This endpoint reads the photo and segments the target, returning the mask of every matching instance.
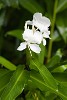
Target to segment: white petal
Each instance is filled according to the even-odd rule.
[[[38,20],[40,20],[42,16],[42,14],[37,12],[37,14],[36,12],[33,16],[33,19]]]
[[[33,22],[29,20],[25,22],[27,22],[27,25],[32,25],[33,23]]]
[[[45,17],[42,17],[42,20],[43,24],[47,26],[48,28],[50,25],[50,21],[47,17],[43,16]]]
[[[23,34],[23,38],[25,41],[29,41],[29,42],[33,41],[33,30],[27,29],[26,29]]]
[[[26,42],[22,42],[24,43],[21,43],[19,47],[18,46],[17,50],[21,51],[25,49],[26,49],[27,42],[26,44]]]
[[[36,53],[40,53],[41,49],[39,46],[40,45],[35,44],[31,44],[29,45],[31,50]]]
[[[47,38],[51,38],[48,36],[50,35],[50,31],[46,31],[43,33],[43,37]]]
[[[40,44],[43,38],[43,36],[41,32],[37,31],[34,33],[34,37],[35,43]]]
[[[43,44],[45,47],[46,43],[46,40],[44,38],[43,40]]]
[[[43,32],[48,29],[48,28],[50,25],[50,21],[47,17],[43,17],[41,13],[35,13],[33,16],[33,25],[40,29],[41,32]]]
[[[24,25],[26,31],[27,28],[27,25],[32,25],[33,24],[32,21],[29,20],[25,22],[25,27]]]

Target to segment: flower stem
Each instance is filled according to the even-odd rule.
[[[56,16],[56,11],[58,0],[55,0],[54,8],[53,17],[51,28],[51,32],[50,36],[51,38],[49,42],[48,49],[47,62],[48,62],[51,56],[52,46],[52,42],[53,44],[52,38],[54,31],[55,24]]]

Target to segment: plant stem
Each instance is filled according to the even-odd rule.
[[[55,24],[56,16],[56,11],[58,0],[55,0],[54,8],[53,17],[51,28],[51,32],[50,36],[51,38],[49,42],[48,49],[47,62],[48,62],[51,56],[52,46],[52,42],[53,44],[52,38],[54,31]]]

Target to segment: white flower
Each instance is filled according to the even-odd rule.
[[[41,45],[41,41],[45,47],[46,43],[46,42],[45,38],[49,38],[50,40],[49,34],[50,36],[50,31],[48,31],[48,27],[50,26],[50,20],[48,18],[44,17],[43,17],[41,13],[35,13],[33,16],[33,20],[31,21],[29,20],[25,22],[25,28],[24,26],[25,29],[23,34],[22,35],[25,42],[22,42],[18,48],[16,49],[20,51],[21,51],[27,48],[27,46],[30,51],[31,56],[32,55],[31,50],[36,53],[40,53],[41,49],[39,46],[40,43]],[[29,27],[31,24],[32,28],[30,30]],[[40,31],[38,31],[39,28]]]
[[[50,21],[47,17],[43,17],[41,13],[35,13],[33,16],[33,25],[37,27],[41,32],[48,31],[48,27],[50,26]]]
[[[29,20],[25,22],[25,27],[24,25],[25,31],[27,29],[27,25],[32,25],[32,21]]]
[[[29,50],[31,50],[36,53],[40,53],[41,49],[39,46],[40,45],[30,43],[28,42],[22,42],[18,48],[16,49],[20,51],[21,51],[27,48],[28,46]]]
[[[33,30],[29,29],[26,29],[23,34],[23,38],[25,41],[29,41],[31,43],[35,43],[40,44],[42,40],[43,36],[42,33],[38,32],[40,31],[35,31],[33,34]]]
[[[31,50],[36,53],[40,53],[41,49],[38,44],[40,44],[42,40],[42,33],[41,35],[38,31],[34,33],[33,34],[33,30],[27,29],[26,29],[23,34],[23,38],[25,41],[24,43],[23,41],[17,49],[17,50],[21,51],[27,48],[28,46],[29,50]],[[38,38],[39,38],[39,39],[38,40]]]
[[[48,36],[50,35],[50,31],[45,31],[43,34],[44,39],[45,38],[47,38],[52,39]]]

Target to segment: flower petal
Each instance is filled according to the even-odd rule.
[[[48,30],[48,28],[50,25],[50,20],[46,17],[45,16],[43,17],[41,13],[35,13],[33,16],[33,25],[37,27],[39,29],[40,29],[41,32],[45,32],[43,31]]]
[[[32,25],[33,24],[32,21],[29,20],[25,22],[25,27],[24,25],[26,31],[27,28],[27,25]]]
[[[26,49],[27,42],[26,44],[26,42],[22,42],[24,43],[21,43],[19,47],[18,46],[17,50],[21,51],[25,49]]]
[[[43,40],[43,44],[45,47],[46,43],[46,40],[44,38]]]
[[[46,31],[43,33],[43,37],[47,38],[51,38],[48,36],[50,35],[50,31]]]
[[[40,44],[43,38],[43,36],[41,32],[37,31],[35,31],[34,36],[35,43]]]
[[[31,50],[36,53],[40,53],[41,49],[39,46],[40,45],[35,44],[31,44],[29,45]]]

